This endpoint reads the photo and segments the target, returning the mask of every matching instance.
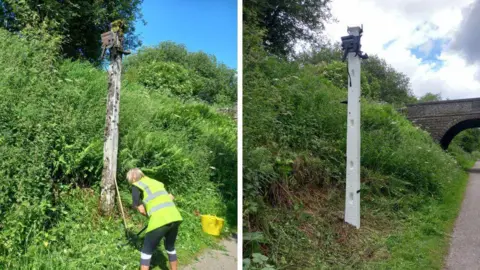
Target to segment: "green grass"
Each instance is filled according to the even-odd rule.
[[[62,195],[62,199],[65,203],[65,207],[58,210],[64,212],[65,217],[56,227],[45,234],[44,239],[28,248],[25,254],[16,260],[4,262],[3,266],[7,269],[14,268],[25,269],[135,269],[139,264],[141,241],[145,234],[140,235],[138,243],[128,241],[124,233],[123,223],[120,216],[116,216],[110,219],[106,219],[97,214],[97,197],[95,191],[91,189],[74,189]],[[192,262],[201,250],[208,247],[215,247],[216,238],[205,235],[199,228],[200,222],[199,218],[186,218],[184,224],[192,224],[195,228],[192,232],[189,228],[181,227],[176,245],[180,264],[184,265]],[[130,230],[135,233],[139,231],[146,220],[127,208],[128,224],[132,226]],[[162,244],[154,256],[152,264],[154,269],[164,269],[168,262]]]
[[[255,217],[249,217],[249,221],[258,225],[263,235],[259,241],[246,241],[244,247],[247,253],[261,253],[269,256],[269,260],[275,262],[278,269],[443,269],[443,263],[448,251],[452,229],[460,208],[468,177],[466,173],[462,173],[446,185],[442,195],[428,198],[408,194],[404,199],[410,206],[396,212],[391,206],[396,205],[387,198],[376,198],[368,195],[362,198],[361,228],[357,230],[343,222],[343,209],[344,205],[342,189],[323,189],[313,186],[295,191],[291,191],[288,199],[292,201],[292,207],[263,207],[264,215]]]
[[[450,183],[445,192],[443,199],[427,201],[420,211],[411,213],[397,228],[399,232],[388,235],[384,244],[389,248],[390,257],[384,261],[367,263],[366,268],[371,269],[443,269],[445,259],[448,253],[448,249],[450,244],[450,234],[452,233],[454,224],[460,209],[468,179],[468,175],[466,174],[455,181]]]

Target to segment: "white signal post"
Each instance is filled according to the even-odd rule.
[[[348,32],[349,36],[342,37],[342,46],[348,62],[349,83],[348,84],[348,104],[347,127],[347,152],[346,175],[346,187],[345,210],[345,222],[355,226],[357,229],[360,228],[360,149],[361,145],[360,116],[361,112],[360,107],[361,90],[360,83],[360,75],[361,69],[360,58],[364,59],[369,58],[360,51],[360,39],[363,29],[358,27],[348,27]]]

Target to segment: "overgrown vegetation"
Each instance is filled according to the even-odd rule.
[[[406,104],[418,102],[413,93],[410,84],[409,78],[404,74],[397,71],[384,60],[375,55],[371,55],[368,59],[362,60],[362,96],[372,101],[383,102],[388,103],[398,108]],[[296,56],[298,63],[307,63],[313,65],[321,65],[326,66],[323,75],[333,83],[337,87],[342,89],[347,87],[347,82],[346,63],[339,62],[343,56],[343,52],[339,43],[331,44],[328,43],[319,49],[303,52]]]
[[[170,42],[165,42],[155,47],[149,47],[140,49],[138,53],[133,57],[128,58],[125,66],[126,72],[126,79],[130,81],[134,81],[144,86],[152,91],[159,91],[166,94],[189,99],[193,97],[216,106],[224,106],[231,107],[236,100],[237,96],[236,86],[237,82],[236,77],[236,72],[223,64],[218,64],[215,57],[202,52],[188,53],[186,47]]]
[[[2,97],[0,101],[0,171],[3,176],[0,186],[0,269],[132,269],[138,266],[139,253],[134,246],[127,244],[120,215],[110,218],[100,217],[97,212],[103,156],[103,142],[107,88],[107,73],[86,62],[65,60],[59,56],[58,44],[50,44],[38,39],[27,39],[0,29],[0,93]],[[177,204],[184,218],[178,241],[179,258],[185,263],[204,247],[214,245],[214,240],[202,232],[199,218],[193,213],[214,214],[226,218],[226,232],[235,228],[236,220],[236,122],[228,116],[217,112],[217,106],[231,106],[236,99],[233,95],[234,71],[218,65],[211,57],[202,53],[186,53],[184,46],[169,43],[145,50],[152,61],[146,61],[142,52],[127,58],[121,96],[118,177],[124,207],[131,206],[130,186],[124,181],[126,170],[138,166],[149,176],[164,182],[168,190],[175,195]],[[148,221],[130,209],[128,213],[128,223],[137,233]],[[151,69],[149,74],[156,83],[150,84],[147,77],[141,77],[141,70],[144,66]],[[190,75],[186,81],[178,78],[178,68]],[[208,100],[199,93],[211,93],[212,100]],[[168,60],[165,56],[179,57],[177,62]],[[192,87],[188,80],[195,80]],[[162,265],[164,260],[153,264]],[[187,88],[192,91],[179,91]]]
[[[246,18],[244,26],[244,136],[244,269],[441,269],[449,240],[448,235],[458,212],[466,182],[466,169],[471,167],[478,156],[467,152],[454,142],[450,148],[450,154],[443,151],[428,133],[412,125],[397,109],[406,103],[417,101],[411,93],[408,77],[396,71],[375,55],[362,67],[362,98],[361,205],[362,224],[359,231],[343,222],[345,189],[346,106],[340,102],[347,100],[347,77],[345,64],[338,61],[341,57],[333,57],[339,50],[329,45],[318,53],[310,53],[288,60],[271,53],[263,47],[264,36],[268,31],[264,26]],[[255,9],[245,7],[244,16],[256,16]]]

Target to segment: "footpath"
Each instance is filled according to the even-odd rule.
[[[446,263],[445,269],[450,270],[476,270],[480,269],[480,160],[475,165],[470,171],[469,181],[467,187],[459,216],[457,217],[451,241],[449,253]]]
[[[184,268],[179,267],[180,269],[191,270],[237,270],[237,239],[229,238],[221,241],[220,244],[225,247],[225,250],[208,250],[198,257],[196,262],[187,266]]]

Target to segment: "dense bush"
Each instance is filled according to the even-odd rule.
[[[218,64],[214,56],[208,55],[202,52],[189,53],[184,46],[169,42],[165,42],[155,47],[140,48],[139,53],[127,58],[125,65],[125,78],[130,81],[135,81],[154,91],[161,91],[188,98],[193,97],[211,103],[218,103],[224,106],[233,104],[236,100],[236,76],[235,71],[222,64]]]
[[[247,157],[261,153],[272,152],[270,159],[272,169],[278,162],[277,158],[295,160],[297,154],[307,151],[312,155],[327,160],[336,166],[343,168],[346,130],[346,106],[340,102],[346,100],[346,92],[336,87],[325,78],[325,72],[337,71],[343,73],[344,69],[332,69],[328,67],[308,66],[299,67],[298,63],[289,63],[273,58],[259,64],[262,68],[256,73],[245,71],[250,79],[246,82],[245,123],[245,140],[247,148],[252,150],[245,153]],[[450,164],[449,170],[455,167],[453,160],[444,154],[427,133],[415,127],[389,105],[375,104],[363,99],[362,122],[362,162],[365,168],[406,181],[411,188],[426,193],[435,193],[439,184],[433,172],[439,169],[421,165],[424,159],[437,164]],[[266,165],[257,162],[258,158],[246,158],[247,170]],[[343,171],[334,173],[339,180],[344,178]],[[327,78],[336,81],[336,76],[328,74]],[[263,88],[254,87],[261,84]],[[338,65],[334,62],[330,65]]]
[[[90,200],[82,201],[76,188],[93,188],[95,195],[99,195],[99,185],[103,160],[103,135],[107,86],[107,74],[85,62],[62,60],[53,53],[55,49],[40,41],[27,42],[2,30],[0,34],[0,47],[3,52],[0,56],[0,156],[0,170],[3,176],[0,188],[0,268],[32,267],[43,261],[41,257],[31,257],[45,247],[60,252],[64,249],[73,254],[82,251],[67,246],[71,240],[65,239],[67,227],[78,234],[75,239],[82,242],[91,230],[87,231],[69,222],[89,225],[92,215],[82,216],[82,210],[95,213],[96,202]],[[216,112],[215,108],[201,101],[186,100],[177,96],[190,86],[179,78],[160,80],[148,86],[141,77],[128,76],[122,85],[120,113],[120,137],[118,179],[125,201],[129,200],[129,187],[124,179],[126,171],[135,166],[142,168],[146,174],[165,183],[168,190],[176,195],[177,203],[185,219],[180,246],[184,248],[184,252],[194,253],[211,241],[201,231],[199,220],[194,215],[194,209],[206,214],[216,214],[227,218],[227,229],[236,226],[236,128],[233,120]],[[158,60],[158,67],[164,67],[174,75],[179,68],[188,73],[195,73],[190,67]],[[106,221],[102,228],[117,236],[121,235],[120,219]],[[85,268],[105,259],[102,255],[80,265],[74,260],[67,266]],[[103,240],[100,232],[91,232],[99,242],[110,242],[108,233]],[[150,70],[151,77],[157,79],[164,68]],[[132,247],[118,252],[132,253]],[[135,67],[141,70],[142,64],[137,61]],[[157,54],[156,49],[149,49],[150,54]],[[64,263],[57,263],[57,267],[66,267]],[[32,264],[25,264],[27,256]],[[168,90],[173,95],[167,95],[164,90]],[[132,74],[133,67],[126,72]],[[72,192],[78,196],[68,196]]]
[[[411,88],[410,79],[404,74],[396,70],[383,59],[375,55],[370,55],[368,59],[362,60],[362,73],[361,77],[362,87],[362,96],[375,101],[385,102],[398,107],[410,103],[414,103],[417,101]],[[299,62],[317,65],[327,65],[327,69],[324,76],[330,80],[339,88],[347,88],[347,81],[346,62],[342,63],[340,62],[343,56],[340,44],[327,44],[322,46],[320,50],[316,50],[301,53],[295,57]],[[335,79],[331,76],[337,76]]]

